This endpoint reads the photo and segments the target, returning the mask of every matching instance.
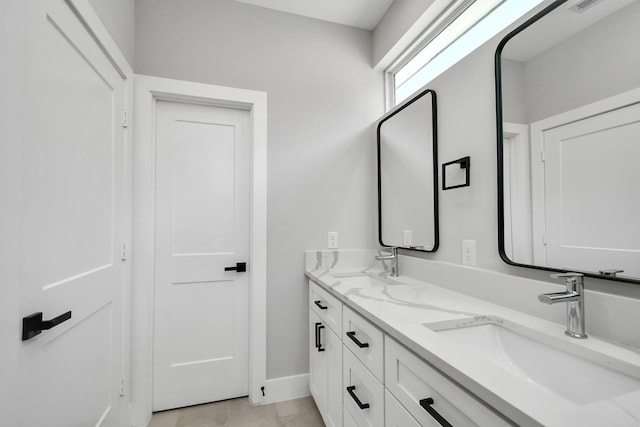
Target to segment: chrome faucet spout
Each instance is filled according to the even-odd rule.
[[[384,261],[386,260],[391,261],[390,270],[390,277],[399,277],[398,268],[398,247],[390,247],[390,253],[386,255],[381,255],[375,256],[376,260]]]
[[[582,339],[587,338],[585,331],[584,291],[583,275],[579,273],[552,274],[551,277],[556,278],[566,278],[566,285],[567,289],[565,292],[561,292],[542,294],[538,296],[539,301],[550,305],[561,302],[567,303],[567,327],[565,334],[574,338],[578,338]]]
[[[543,294],[538,296],[539,301],[550,305],[555,304],[560,302],[564,302],[579,301],[580,297],[579,293],[571,292],[560,292],[556,293]]]

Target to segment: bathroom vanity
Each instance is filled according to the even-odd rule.
[[[327,426],[538,426],[565,426],[640,425],[640,353],[596,339],[577,340],[564,335],[564,326],[404,276],[389,278],[381,263],[374,262],[375,251],[321,251],[306,253],[306,275],[309,279],[310,383],[312,394]]]

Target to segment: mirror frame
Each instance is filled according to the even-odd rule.
[[[397,246],[399,249],[430,253],[437,251],[439,244],[439,233],[438,180],[437,136],[437,101],[436,92],[431,89],[426,89],[416,95],[407,101],[398,108],[379,121],[377,128],[377,158],[378,198],[378,241],[381,247],[396,247],[394,246],[385,244],[382,239],[382,195],[381,166],[381,160],[380,156],[381,152],[381,128],[382,124],[427,94],[431,94],[432,145],[433,167],[433,204],[434,226],[434,243],[431,249],[421,249],[414,247]]]
[[[505,235],[504,228],[505,224],[504,201],[504,174],[503,167],[504,145],[503,115],[502,100],[501,57],[503,49],[510,40],[536,22],[544,17],[563,4],[568,0],[556,0],[509,33],[500,41],[496,50],[494,59],[495,63],[496,117],[497,141],[497,175],[498,197],[498,244],[499,254],[502,260],[509,265],[546,271],[559,272],[577,272],[582,274],[586,277],[637,284],[640,284],[640,279],[634,279],[622,277],[614,277],[606,276],[587,271],[560,269],[552,267],[524,264],[512,261],[506,253],[505,246]]]

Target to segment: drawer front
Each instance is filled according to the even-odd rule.
[[[350,415],[357,426],[362,427],[384,427],[384,390],[383,386],[359,360],[353,355],[349,349],[343,346],[343,402],[345,409]]]
[[[384,376],[383,372],[384,366],[384,336],[382,332],[350,308],[345,306],[343,310],[343,332],[342,339],[345,346],[351,350],[354,355],[369,369],[380,382],[384,382]]]
[[[385,341],[385,386],[422,426],[437,427],[441,425],[436,419],[439,415],[452,425],[457,426],[483,426],[494,427],[511,425],[508,421],[485,405],[424,361],[410,352],[394,340],[387,337]],[[432,416],[428,411],[434,412]]]
[[[318,315],[325,324],[330,328],[340,337],[342,337],[342,302],[315,283],[309,280],[309,305]]]
[[[391,394],[387,389],[385,392],[385,427],[421,427],[420,425],[410,414]]]

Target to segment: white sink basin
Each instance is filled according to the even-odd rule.
[[[590,350],[567,341],[498,318],[482,317],[482,318],[458,320],[423,324],[428,328],[464,347],[465,351],[474,352],[480,357],[502,367],[510,373],[523,379],[547,392],[579,405],[584,405],[631,392],[640,390],[640,379],[620,372],[630,372],[638,377],[638,367]],[[603,365],[618,368],[616,370],[605,367]]]
[[[377,285],[382,286],[387,283],[383,281],[384,280],[365,274],[361,274],[347,273],[345,274],[334,274],[334,278],[335,277],[355,288],[368,288]]]

